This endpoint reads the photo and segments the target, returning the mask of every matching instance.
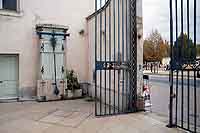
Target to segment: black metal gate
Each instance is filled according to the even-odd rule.
[[[197,44],[197,38],[198,36],[197,31],[198,27],[197,22],[197,8],[200,8],[199,4],[197,4],[198,0],[170,0],[170,38],[171,48],[170,83],[170,101],[169,124],[170,127],[178,127],[186,130],[192,132],[200,132],[200,81],[198,78],[198,74],[200,70],[200,60],[197,56],[197,47],[199,47]]]
[[[95,16],[95,100],[95,115],[98,116],[112,115],[132,112],[136,111],[137,87],[136,89],[137,79],[137,38],[136,15],[136,0],[95,0],[96,2],[95,11],[96,9]]]

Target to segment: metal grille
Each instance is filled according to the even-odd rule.
[[[129,65],[130,71],[129,69],[130,73],[130,89],[132,93],[131,94],[132,96],[130,97],[134,99],[133,100],[131,99],[133,101],[134,101],[132,106],[134,106],[130,108],[134,110],[136,109],[137,93],[137,68],[136,70],[137,66],[137,45],[133,45],[136,44],[137,44],[137,29],[136,16],[135,18],[136,14],[136,0],[131,0],[130,7],[130,15],[131,13],[130,18],[131,16],[130,20],[131,24],[130,25],[131,30],[130,45],[130,60]]]
[[[100,116],[120,114],[132,112],[136,111],[137,77],[137,38],[136,15],[136,0],[100,0],[96,0],[95,9],[96,9],[95,16],[95,100],[95,115]]]
[[[200,108],[199,104],[200,99],[198,98],[200,93],[200,86],[198,76],[197,76],[200,70],[200,60],[197,56],[197,9],[198,3],[197,5],[197,0],[170,0],[170,36],[171,48],[170,81],[170,103],[169,126],[172,127],[178,127],[186,130],[192,132],[200,132]]]

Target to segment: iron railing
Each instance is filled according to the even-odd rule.
[[[94,46],[91,46],[94,53],[90,55],[95,57],[94,58],[90,57],[95,61],[90,64],[95,64],[94,66],[95,70],[94,75],[95,87],[95,115],[97,116],[112,115],[132,112],[136,111],[137,87],[137,38],[136,15],[136,0],[109,0],[105,1],[101,0],[95,0],[95,13],[88,17],[89,23],[89,30],[93,32],[88,36],[92,36],[90,41],[92,40]],[[94,38],[94,40],[91,39]]]
[[[200,61],[197,57],[196,47],[197,47],[197,0],[170,0],[170,31],[171,53],[171,61],[170,65],[171,69],[170,74],[170,101],[169,124],[170,127],[178,127],[186,130],[192,132],[200,132],[200,120],[199,116],[200,112],[200,100],[197,96],[200,92],[200,86],[199,81],[197,78],[197,72],[200,71]]]

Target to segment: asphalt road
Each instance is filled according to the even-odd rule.
[[[150,75],[151,96],[152,107],[152,111],[160,115],[163,115],[168,117],[169,111],[169,77],[167,76],[154,75]],[[191,94],[189,95],[188,94],[188,80],[185,76],[184,78],[183,83],[183,90],[184,88],[183,95],[183,118],[184,124],[187,128],[188,118],[188,112],[189,114],[189,121],[191,125],[190,127],[192,127],[194,123],[194,79],[192,78],[191,77],[189,82],[190,84],[189,93]],[[179,125],[181,124],[182,106],[181,108],[182,102],[182,81],[180,77],[177,83],[176,82],[176,78],[174,78],[174,90],[176,90],[176,84],[178,84],[178,95],[177,93],[178,99],[178,104],[177,117]],[[196,91],[197,97],[197,123],[200,127],[200,79],[197,79],[196,83],[197,89],[197,93]],[[176,115],[175,116],[176,103],[176,99],[174,99],[174,119]],[[188,108],[188,96],[189,96],[189,107],[189,111]],[[200,132],[200,129],[198,129],[199,130]]]

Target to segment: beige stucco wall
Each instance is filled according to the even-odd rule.
[[[79,78],[81,82],[86,82],[88,77],[87,75],[88,69],[88,49],[86,31],[84,35],[80,35],[79,31],[87,29],[86,24],[85,18],[94,11],[94,0],[20,0],[19,13],[15,13],[0,11],[0,54],[19,54],[19,86],[20,90],[27,90],[33,94],[34,94],[35,90],[38,71],[39,53],[38,43],[38,39],[35,30],[35,25],[39,23],[57,24],[62,25],[69,26],[69,30],[70,36],[67,40],[67,48],[66,52],[67,60],[67,68],[69,69],[73,68],[77,73]]]

